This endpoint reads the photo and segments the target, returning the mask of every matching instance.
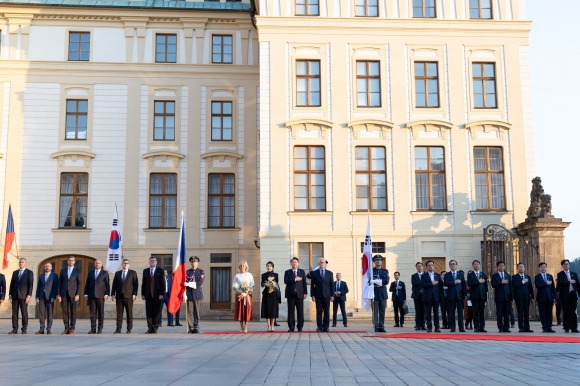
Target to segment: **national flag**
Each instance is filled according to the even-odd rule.
[[[372,257],[372,245],[370,233],[370,217],[367,223],[366,235],[363,250],[362,267],[361,271],[362,275],[362,305],[366,311],[370,311],[371,300],[375,299],[374,298],[374,289],[372,281],[373,280]]]
[[[116,272],[121,262],[122,256],[122,241],[120,229],[118,222],[118,214],[116,204],[115,207],[112,226],[111,232],[106,263],[106,269],[114,274]]]
[[[11,208],[11,204],[9,204],[8,218],[7,223],[6,234],[4,248],[4,255],[2,269],[6,269],[8,266],[8,254],[10,251],[15,238],[14,224],[12,212]]]
[[[174,314],[178,311],[183,300],[185,289],[184,284],[186,280],[186,253],[185,230],[185,221],[182,214],[181,227],[179,238],[177,251],[174,260],[172,283],[169,302],[168,305],[168,312]]]

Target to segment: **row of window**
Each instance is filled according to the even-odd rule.
[[[319,60],[296,60],[296,103],[298,107],[311,106],[315,107],[321,105],[321,73]],[[437,62],[428,62],[416,61],[414,65],[415,97],[415,108],[440,108],[439,74]],[[381,107],[380,61],[356,61],[356,81],[357,107]],[[473,62],[472,69],[473,102],[475,108],[497,108],[495,63],[481,62]]]
[[[436,0],[412,0],[413,18],[437,18]],[[492,19],[492,7],[491,0],[469,0],[469,13],[470,19]],[[360,17],[379,17],[379,0],[355,0],[355,16]],[[320,8],[320,0],[296,0],[295,9],[295,14],[299,16],[319,16]]]
[[[149,228],[177,228],[177,173],[151,173],[149,184]],[[87,224],[88,182],[89,177],[88,173],[62,173],[60,191],[59,228],[86,228]],[[235,174],[215,174],[208,175],[208,215],[207,220],[208,228],[235,228]]]

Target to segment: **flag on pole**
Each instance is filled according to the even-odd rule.
[[[370,311],[371,300],[375,299],[374,298],[374,289],[372,281],[373,280],[372,267],[372,245],[370,233],[370,218],[368,218],[365,240],[363,250],[363,255],[361,271],[362,275],[362,305],[366,311]]]
[[[121,262],[122,256],[122,241],[120,229],[118,223],[118,217],[117,206],[115,205],[112,227],[111,231],[107,257],[106,264],[106,269],[111,272],[115,273],[119,266]]]
[[[8,218],[7,223],[6,234],[4,248],[4,255],[2,269],[6,269],[8,266],[8,254],[10,251],[15,238],[14,224],[12,212],[11,208],[11,204],[9,204]]]
[[[186,280],[186,254],[185,231],[185,221],[182,213],[181,227],[178,244],[177,252],[175,256],[174,261],[171,291],[168,306],[168,312],[174,314],[179,310],[180,306],[183,301],[183,297],[185,290],[184,284]]]

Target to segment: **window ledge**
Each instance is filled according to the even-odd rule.
[[[454,213],[453,211],[443,210],[420,210],[422,211],[416,210],[418,211],[412,211],[410,212],[414,215],[423,215],[421,214],[430,215],[449,215]]]
[[[351,215],[360,216],[366,216],[367,214],[371,216],[389,215],[393,215],[395,213],[392,211],[369,211],[371,212],[363,211],[351,211],[350,213]]]
[[[236,232],[241,230],[242,229],[235,227],[237,228],[202,228],[203,231],[215,232],[218,231],[236,231]]]
[[[143,231],[148,232],[179,232],[180,230],[181,229],[177,227],[175,228],[144,228]]]
[[[470,213],[473,215],[496,215],[500,214],[501,215],[513,213],[513,211],[509,210],[490,210],[486,211],[471,211]]]
[[[287,212],[288,215],[297,216],[313,216],[311,215],[318,216],[330,216],[334,213],[331,211],[291,211]]]
[[[66,232],[70,231],[75,232],[91,232],[92,230],[92,228],[74,228],[70,227],[72,228],[52,228],[52,231],[55,232]]]

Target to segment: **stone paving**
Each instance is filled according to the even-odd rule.
[[[158,335],[145,335],[146,325],[145,320],[136,320],[132,335],[114,333],[114,320],[106,320],[103,335],[88,335],[89,320],[79,320],[75,336],[61,336],[62,321],[55,321],[52,335],[35,336],[39,320],[30,319],[28,335],[8,335],[12,325],[8,319],[0,320],[0,385],[202,385],[414,385],[540,385],[551,384],[580,385],[580,344],[558,343],[531,343],[488,341],[385,339],[367,337],[374,335],[368,321],[352,321],[348,328],[338,327],[331,331],[366,330],[370,333],[268,333],[254,334],[186,335],[184,327],[161,327]],[[237,331],[239,323],[231,321],[207,321],[202,324],[202,331]],[[394,328],[389,324],[386,332],[410,332],[412,327]],[[265,323],[252,322],[249,331],[265,330]],[[313,322],[306,322],[304,330],[316,329]],[[532,329],[542,331],[538,323],[533,322]],[[561,328],[557,327],[558,335],[564,335]],[[279,331],[287,331],[282,322]],[[491,324],[488,320],[488,330],[493,333]]]

